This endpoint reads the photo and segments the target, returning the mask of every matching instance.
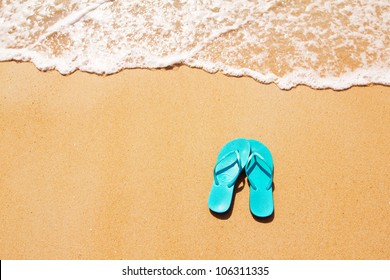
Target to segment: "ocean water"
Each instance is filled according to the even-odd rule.
[[[139,1],[107,0],[0,0],[0,61],[31,61],[41,70],[55,69],[64,75],[79,70],[100,74],[112,74],[127,68],[158,68],[182,64],[203,69],[209,72],[220,72],[234,76],[249,76],[260,82],[277,84],[281,89],[289,89],[302,83],[313,88],[345,89],[355,85],[379,84],[390,85],[390,1],[320,0],[316,1],[294,0],[288,1],[266,0],[195,0],[191,1],[171,0],[145,0]]]

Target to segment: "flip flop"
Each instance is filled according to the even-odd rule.
[[[245,139],[239,138],[229,142],[223,146],[218,155],[214,170],[214,181],[209,195],[208,204],[209,209],[217,213],[222,213],[227,212],[230,208],[232,200],[234,187],[236,180],[241,172],[245,168],[250,152],[250,143]]]
[[[250,196],[249,201],[251,213],[255,216],[263,218],[272,215],[274,208],[272,182],[273,184],[273,176],[274,166],[271,153],[265,145],[255,140],[248,140],[251,147],[251,153],[248,159],[248,161],[245,167],[245,171],[250,185]]]

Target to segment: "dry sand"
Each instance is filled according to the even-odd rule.
[[[347,91],[315,90],[302,86],[290,91],[281,91],[274,85],[263,85],[249,78],[235,78],[183,67],[166,70],[128,70],[106,77],[78,72],[64,77],[56,72],[40,72],[30,63],[5,62],[0,65],[0,259],[390,259],[390,87],[377,86],[355,87]],[[250,215],[248,200],[249,190],[247,180],[241,177],[231,213],[218,217],[212,215],[206,205],[213,177],[212,172],[219,149],[228,141],[238,137],[255,138],[266,144],[273,154],[275,165],[274,183],[275,216],[259,222]]]

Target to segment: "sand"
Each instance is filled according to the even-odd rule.
[[[41,73],[30,63],[0,62],[0,259],[390,259],[390,87],[377,86],[355,87],[345,91],[315,90],[302,86],[289,91],[282,91],[274,85],[263,85],[250,78],[236,78],[185,67],[162,70],[128,70],[106,77],[79,72],[65,77],[54,71]],[[206,204],[213,179],[212,171],[219,149],[228,141],[240,137],[257,139],[266,144],[273,154],[275,164],[274,185],[275,215],[267,220],[257,220],[249,212],[249,187],[246,178],[240,178],[231,212],[221,216],[211,214]]]

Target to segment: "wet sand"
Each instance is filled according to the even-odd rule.
[[[236,78],[178,66],[169,70],[128,70],[106,77],[78,72],[65,77],[54,71],[41,73],[30,63],[0,62],[0,259],[390,259],[390,235],[390,87],[377,86],[355,87],[345,91],[313,90],[304,86],[288,91],[282,91],[274,85],[262,85],[250,78]],[[213,177],[212,172],[219,149],[228,141],[239,137],[258,139],[267,145],[273,154],[275,165],[274,185],[275,215],[269,219],[256,221],[249,211],[249,187],[246,178],[239,179],[231,213],[220,216],[213,216],[206,205]]]

